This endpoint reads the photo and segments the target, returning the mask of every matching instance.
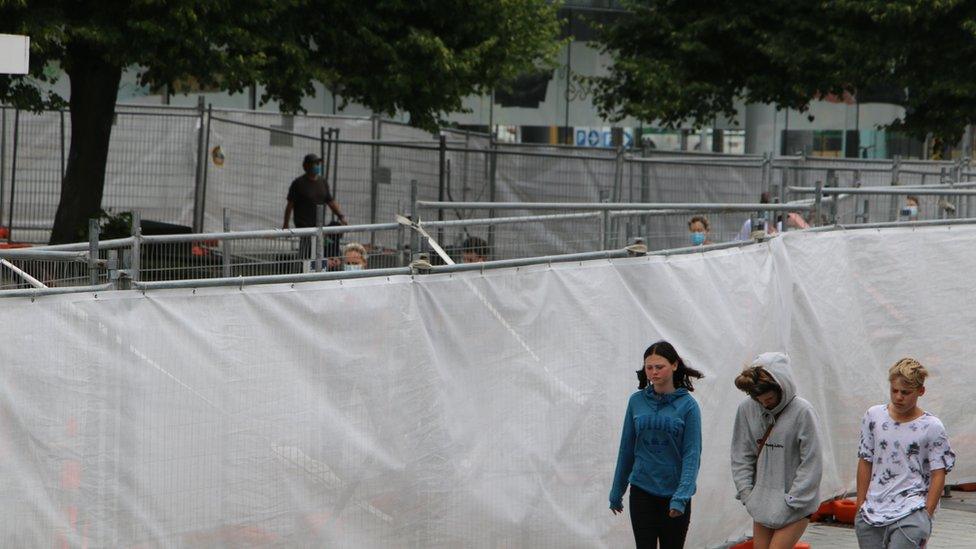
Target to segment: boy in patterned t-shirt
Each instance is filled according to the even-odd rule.
[[[890,368],[889,375],[891,400],[889,404],[870,407],[862,419],[857,476],[857,515],[855,521],[855,529],[860,549],[894,549],[924,547],[932,531],[932,523],[945,482],[946,473],[952,469],[955,461],[944,426],[938,418],[916,406],[918,398],[925,393],[924,382],[928,374],[925,367],[912,358],[903,358]]]

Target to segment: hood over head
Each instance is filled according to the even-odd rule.
[[[781,389],[781,398],[776,407],[768,412],[774,415],[779,413],[796,397],[796,390],[791,370],[791,361],[787,354],[780,352],[767,352],[759,355],[753,359],[751,366],[760,366],[772,376]]]

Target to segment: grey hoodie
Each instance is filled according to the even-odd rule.
[[[816,511],[820,503],[819,490],[822,474],[822,458],[819,432],[816,415],[810,403],[796,395],[795,385],[791,374],[789,357],[785,353],[771,352],[758,355],[751,365],[761,366],[772,375],[782,390],[782,398],[774,410],[767,410],[754,399],[748,398],[738,406],[734,426],[731,451],[732,474],[738,498],[756,522],[773,529],[781,528]],[[773,428],[757,460],[757,444],[770,424],[775,424]]]

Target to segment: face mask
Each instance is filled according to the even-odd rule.
[[[362,265],[356,264],[345,264],[344,267],[344,271],[359,271],[363,269]]]
[[[693,232],[691,235],[691,241],[694,246],[699,246],[704,244],[705,240],[705,233],[701,232]]]
[[[917,217],[918,213],[918,208],[915,206],[910,206],[906,209],[908,209],[909,215],[911,217]]]
[[[322,173],[322,166],[320,165],[315,165],[312,169],[312,173],[316,176],[320,176]]]

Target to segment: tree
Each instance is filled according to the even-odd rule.
[[[673,127],[685,122],[706,125],[717,116],[734,117],[736,100],[807,110],[810,101],[826,94],[853,93],[879,88],[905,90],[905,116],[890,126],[922,138],[929,134],[950,141],[958,140],[966,124],[976,122],[976,78],[972,67],[976,58],[976,2],[962,0],[938,2],[919,0],[808,0],[702,1],[646,0],[629,4],[633,15],[602,29],[602,48],[615,59],[608,76],[588,79],[602,114],[615,120],[629,115]]]
[[[69,104],[72,128],[68,158],[51,243],[73,242],[79,228],[100,211],[107,155],[117,93],[123,70],[136,67],[140,83],[156,87],[188,79],[236,93],[255,83],[263,83],[266,90],[260,101],[278,100],[285,112],[299,111],[302,97],[313,92],[313,81],[324,82],[346,100],[360,102],[378,113],[408,112],[413,125],[433,130],[442,114],[460,109],[463,96],[483,92],[496,83],[553,58],[558,47],[556,9],[544,0],[360,0],[10,0],[0,3],[0,31],[31,36],[30,75],[0,77],[0,100],[32,111]],[[51,66],[59,66],[71,81],[68,100],[49,91]]]

